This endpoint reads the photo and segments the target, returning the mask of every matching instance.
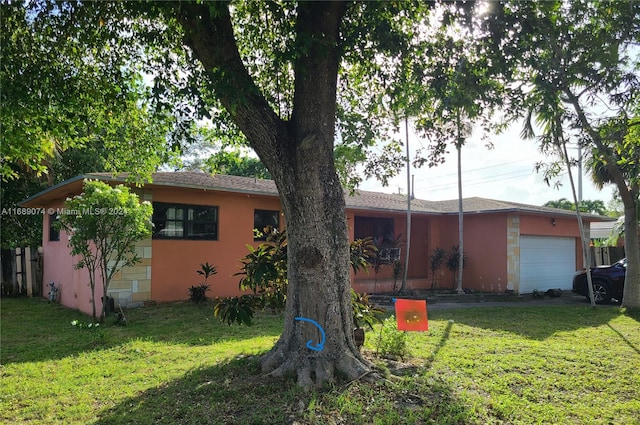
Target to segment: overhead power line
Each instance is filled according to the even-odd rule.
[[[519,170],[496,174],[469,179],[463,179],[465,186],[473,186],[491,183],[501,181],[511,180],[529,176],[535,173],[529,169],[521,169]],[[452,180],[450,181],[434,184],[424,184],[426,185],[415,184],[417,194],[418,193],[426,193],[429,191],[438,191],[453,188],[457,185],[457,181]],[[381,185],[377,185],[371,188],[367,188],[362,190],[377,191],[385,190],[385,187]],[[441,180],[440,177],[417,179],[419,181],[429,181],[431,182]],[[424,189],[419,188],[424,187]]]
[[[485,170],[493,168],[501,167],[526,161],[531,162],[531,158],[525,158],[516,160],[503,163],[486,166],[473,169],[466,169],[462,171],[465,173],[473,173],[473,172]],[[452,173],[442,174],[436,178],[442,178],[452,176],[457,178],[457,171]],[[419,181],[424,180],[430,180],[433,178],[427,177],[423,177],[417,180]]]

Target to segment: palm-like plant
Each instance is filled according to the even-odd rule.
[[[429,258],[430,260],[430,267],[432,274],[432,281],[431,290],[435,289],[437,285],[437,273],[441,267],[444,261],[446,253],[444,249],[439,247],[433,249],[432,253]]]
[[[445,261],[445,265],[447,269],[451,271],[453,275],[453,285],[455,288],[457,278],[457,274],[459,271],[460,267],[464,267],[468,259],[468,258],[464,252],[461,253],[459,245],[453,245],[450,250],[446,257]],[[457,287],[458,291],[462,288],[458,288]]]

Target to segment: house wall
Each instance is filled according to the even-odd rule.
[[[429,240],[428,236],[429,232],[429,219],[424,216],[413,216],[411,223],[411,249],[409,261],[408,279],[420,279],[425,280],[425,286],[429,275],[429,262],[428,258],[429,254],[428,248]]]
[[[145,302],[151,299],[152,256],[152,238],[148,238],[137,242],[134,248],[136,255],[141,261],[134,265],[123,268],[114,275],[110,283],[107,291],[109,296],[113,298],[116,306],[129,307],[139,306]],[[111,262],[108,267],[113,267],[116,262]]]
[[[463,271],[463,287],[485,292],[504,292],[507,287],[507,214],[483,214],[481,215],[470,215],[464,217],[464,250],[468,258]]]
[[[86,314],[92,314],[91,290],[89,284],[89,275],[86,269],[75,269],[74,265],[80,261],[80,256],[72,257],[68,245],[69,238],[67,232],[61,231],[59,241],[49,241],[50,215],[43,215],[43,281],[46,289],[49,282],[54,282],[56,287],[60,288],[58,295],[60,303],[68,307],[79,310]],[[97,315],[102,307],[101,298],[103,293],[101,284],[99,281],[95,288],[96,306]],[[45,289],[43,296],[48,298],[48,290]],[[61,208],[60,204],[53,208]]]
[[[432,224],[431,229],[434,236],[431,240],[429,255],[436,248],[442,248],[448,254],[452,246],[458,245],[458,216],[441,216],[432,218]],[[444,262],[436,274],[436,283],[435,288],[439,290],[446,289],[452,289],[456,287],[453,281],[453,274],[447,269]]]
[[[109,295],[115,297],[118,304],[131,305],[148,300],[162,302],[188,299],[190,286],[202,283],[202,277],[196,273],[202,263],[208,262],[216,266],[218,273],[209,279],[210,291],[207,295],[220,297],[238,295],[239,276],[233,276],[239,271],[240,259],[248,253],[247,245],[256,246],[261,242],[253,240],[253,209],[282,211],[278,197],[158,186],[152,186],[139,193],[148,201],[218,206],[218,241],[167,239],[151,239],[139,242],[136,248],[144,262],[117,274],[110,287]],[[464,288],[482,291],[502,292],[519,279],[519,235],[571,237],[576,239],[576,269],[582,268],[582,253],[576,220],[572,218],[556,218],[554,226],[549,216],[492,213],[494,214],[465,214],[465,252],[468,258],[464,271]],[[448,251],[458,243],[458,219],[456,215],[437,216],[415,214],[412,218],[411,253],[407,285],[409,290],[430,289],[432,281],[429,258],[433,248],[440,247]],[[75,270],[73,266],[79,260],[70,258],[66,235],[62,232],[59,242],[48,242],[49,216],[44,216],[44,270],[45,286],[50,280],[61,286],[61,299],[63,304],[90,314],[91,306],[87,274],[85,270]],[[393,290],[393,267],[385,266],[376,275],[373,270],[353,276],[353,288],[360,292],[380,292]],[[395,235],[406,233],[406,215],[402,213],[347,210],[349,238],[353,241],[355,216],[393,217]],[[450,289],[454,288],[453,275],[444,265],[437,274],[437,289]],[[96,287],[97,311],[101,309],[101,284]],[[406,246],[403,238],[400,261],[404,265]],[[280,226],[284,229],[284,215],[280,215]]]
[[[467,257],[463,272],[463,288],[481,291],[504,291],[507,285],[506,242],[507,235],[506,220],[506,214],[464,214],[464,251]],[[459,245],[458,226],[458,218],[456,214],[447,216],[435,217],[430,219],[432,223],[430,229],[432,236],[429,240],[429,249],[426,260],[435,248],[443,248],[448,255],[452,247]],[[436,289],[454,289],[456,285],[453,273],[443,264],[436,275]],[[431,273],[429,269],[429,279],[431,282]]]
[[[507,254],[507,290],[511,291],[515,291],[516,286],[519,286],[520,274],[520,216],[516,214],[509,214],[507,217],[507,238],[506,242]]]
[[[224,297],[239,294],[238,283],[241,277],[233,275],[239,271],[240,264],[239,260],[248,253],[247,245],[257,246],[260,242],[254,242],[253,237],[254,209],[281,210],[278,198],[234,193],[224,193],[201,190],[169,189],[154,189],[152,201],[218,206],[218,240],[212,241],[168,239],[153,239],[152,244],[152,253],[151,266],[153,271],[151,281],[151,299],[160,302],[189,299],[189,287],[202,283],[203,279],[197,272],[200,268],[200,264],[207,262],[217,267],[217,274],[209,278],[210,291],[206,294],[210,297]],[[284,227],[284,216],[280,215],[280,226]]]
[[[583,267],[583,253],[579,228],[577,224],[577,218],[571,217],[553,218],[546,216],[520,215],[520,235],[531,236],[568,237],[575,237],[576,257],[576,262],[575,266],[577,271]],[[585,226],[588,234],[589,228],[588,222]],[[587,239],[590,237],[587,233]],[[555,225],[552,221],[555,220]]]
[[[124,267],[113,276],[107,291],[109,296],[114,298],[115,306],[128,307],[136,307],[151,299],[151,287],[152,267],[151,263],[152,255],[152,241],[150,238],[136,242],[134,250],[136,255],[141,261],[132,266]],[[151,202],[154,200],[150,190],[133,189],[132,192],[139,196],[140,200]],[[115,261],[111,261],[108,265],[109,268],[116,266]]]

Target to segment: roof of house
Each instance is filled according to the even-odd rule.
[[[152,181],[144,185],[151,188],[162,186],[220,191],[270,196],[279,196],[275,183],[271,180],[217,174],[213,175],[202,172],[159,172],[152,175]],[[44,206],[50,202],[67,198],[81,192],[84,179],[94,179],[112,182],[126,182],[129,174],[125,173],[115,176],[110,173],[88,173],[63,182],[49,188],[23,201],[21,205],[27,207]],[[534,214],[574,217],[576,212],[552,208],[473,197],[463,199],[463,209],[465,214],[503,212],[517,212]],[[346,205],[348,209],[388,212],[404,212],[407,208],[407,196],[403,195],[357,190],[352,194],[345,194]],[[414,213],[432,215],[458,214],[458,200],[432,201],[412,199],[410,208]],[[583,214],[584,218],[589,221],[606,221],[610,218],[591,214]]]
[[[590,239],[607,239],[618,232],[614,232],[614,228],[621,225],[621,223],[624,223],[624,215],[614,221],[602,222],[596,222],[590,223]]]

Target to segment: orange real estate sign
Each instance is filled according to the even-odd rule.
[[[427,307],[426,300],[395,299],[395,307],[398,330],[411,331],[428,331]]]

